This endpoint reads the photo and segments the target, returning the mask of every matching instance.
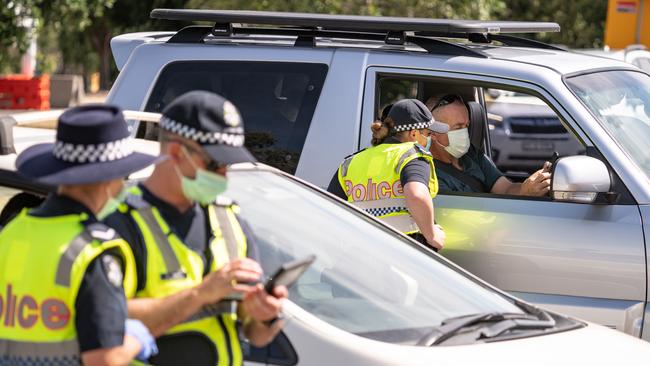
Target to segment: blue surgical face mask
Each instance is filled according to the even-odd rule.
[[[183,146],[183,151],[186,156],[192,165],[196,170],[196,174],[194,179],[186,177],[177,169],[177,174],[179,174],[181,181],[181,185],[184,195],[190,200],[202,204],[207,204],[215,201],[215,198],[227,190],[227,180],[225,176],[196,167],[196,166]]]
[[[426,139],[426,145],[424,146],[418,143],[425,151],[430,151],[430,149],[432,144],[432,140],[431,136],[427,136]],[[421,132],[420,133],[423,135]]]
[[[112,213],[117,210],[121,203],[125,200],[128,193],[128,191],[125,186],[121,190],[115,197],[112,197],[108,191],[108,186],[106,190],[107,195],[109,198],[104,205],[100,210],[95,216],[100,221],[104,219]]]

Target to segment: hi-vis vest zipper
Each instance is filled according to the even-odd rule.
[[[393,144],[382,144],[362,150],[346,158],[338,169],[338,179],[348,198],[348,201],[389,225],[406,234],[417,233],[419,229],[407,209],[404,195],[400,180],[402,170],[406,164],[417,158],[422,158],[429,162],[430,170],[429,190],[432,200],[438,193],[438,184],[431,154],[413,142]]]
[[[145,287],[135,294],[135,298],[161,298],[198,285],[203,280],[204,264],[200,256],[189,248],[173,233],[157,209],[141,198],[142,191],[137,187],[132,187],[125,202],[120,206],[119,211],[132,216],[140,231],[147,249],[146,273],[147,279]],[[238,337],[236,307],[236,301],[223,301],[213,306],[206,307],[182,323],[170,328],[164,335],[177,335],[185,333],[199,333],[204,336],[214,345],[218,359],[217,366],[242,365],[243,359]],[[245,257],[247,250],[246,238],[236,218],[238,207],[229,202],[217,203],[208,205],[207,210],[212,237],[209,245],[213,256],[210,271],[218,270],[232,259]]]
[[[114,230],[98,223],[84,226],[83,222],[88,219],[86,214],[40,217],[30,216],[25,209],[3,229],[0,235],[0,365],[12,364],[23,365],[81,365],[81,359],[75,324],[75,304],[79,288],[88,265],[106,250],[117,251],[125,262],[123,284],[127,296],[134,294],[136,278],[134,258],[129,245],[117,236]]]

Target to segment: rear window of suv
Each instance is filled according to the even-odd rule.
[[[328,69],[327,65],[310,63],[217,61],[185,61],[168,64],[162,71],[155,85],[145,110],[152,112],[160,112],[173,100],[184,93],[194,90],[212,91],[223,96],[229,100],[239,109],[244,121],[246,132],[246,145],[259,161],[276,167],[291,174],[295,173],[297,166],[312,118]]]

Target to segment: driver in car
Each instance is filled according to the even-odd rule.
[[[550,162],[545,162],[542,168],[538,170],[521,183],[513,182],[503,175],[489,158],[471,145],[468,129],[470,121],[468,110],[461,96],[453,94],[431,96],[426,103],[436,121],[440,121],[449,125],[449,132],[445,134],[433,133],[431,151],[433,157],[440,191],[475,192],[526,196],[545,196],[549,193],[551,179]]]

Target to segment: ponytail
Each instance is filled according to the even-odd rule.
[[[372,145],[375,146],[382,144],[387,137],[391,135],[391,131],[393,130],[394,126],[394,122],[391,118],[387,117],[383,121],[377,120],[371,124],[371,129],[373,136],[371,142]]]

